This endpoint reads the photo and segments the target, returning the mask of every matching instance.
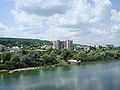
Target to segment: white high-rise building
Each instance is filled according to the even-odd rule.
[[[73,40],[68,40],[64,41],[56,40],[57,41],[53,41],[53,48],[58,49],[66,49],[64,48],[71,50],[73,50]]]

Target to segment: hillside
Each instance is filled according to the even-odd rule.
[[[50,45],[53,43],[51,42],[46,40],[32,39],[16,38],[6,38],[0,37],[0,44],[7,46],[13,46],[17,45],[20,46],[18,45],[29,46],[38,46],[46,44],[46,45]]]

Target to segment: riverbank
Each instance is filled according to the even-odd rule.
[[[11,70],[0,70],[0,73],[11,73],[23,71],[35,70],[40,69],[50,68],[54,67],[63,66],[69,65],[67,62],[61,65],[59,64],[51,65],[42,66],[34,67],[29,67],[17,69]]]
[[[43,66],[33,67],[29,67],[17,69],[11,70],[0,70],[0,73],[12,73],[16,72],[27,71],[41,69],[50,68],[55,67],[59,67],[64,66],[73,65],[75,64],[71,64],[67,62],[64,62],[64,64],[60,64],[50,65]],[[108,61],[114,61],[112,60],[106,60],[92,61],[86,61],[88,60],[85,61],[78,64],[83,64],[93,62]],[[120,60],[120,59],[119,58],[119,60]],[[77,63],[76,62],[76,64],[77,64]]]

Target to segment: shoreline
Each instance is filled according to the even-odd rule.
[[[77,65],[78,63],[70,64],[67,62],[63,63],[65,64],[59,65],[61,64],[49,65],[44,66],[30,67],[22,68],[11,70],[7,70],[3,69],[5,70],[0,70],[0,73],[10,73],[8,74],[16,72],[26,71],[35,70],[48,68],[57,67],[65,66],[70,65]],[[82,62],[78,64],[81,64],[93,62],[101,62],[99,61],[85,61],[87,62]],[[100,60],[103,61],[114,61],[112,60]]]
[[[66,64],[61,65],[57,64],[53,65],[42,66],[32,67],[21,68],[12,70],[8,70],[4,69],[5,70],[0,70],[0,73],[9,73],[10,74],[11,73],[25,71],[35,70],[42,69],[55,67],[62,66],[70,65],[66,63]]]
[[[41,66],[39,67],[29,67],[17,69],[11,70],[0,70],[0,73],[6,73],[4,72],[8,73],[12,73],[16,72],[27,71],[40,69],[48,68],[48,65],[47,67],[43,66],[44,67]]]

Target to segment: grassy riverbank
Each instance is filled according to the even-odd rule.
[[[50,68],[57,67],[66,66],[71,64],[65,63],[65,64],[61,64],[49,65],[43,66],[31,67],[22,68],[11,70],[7,70],[3,69],[5,70],[0,70],[0,73],[6,73],[4,72],[11,73],[23,71],[35,70],[40,69]]]
[[[72,65],[76,65],[78,63],[70,64],[68,62],[64,62],[66,63],[62,64],[48,65],[44,66],[32,67],[21,68],[12,70],[0,70],[0,73],[11,73],[24,71],[35,70],[44,69],[58,67],[66,66],[70,65],[68,66]],[[78,64],[87,64],[101,62],[107,62],[116,61],[114,60],[106,60],[94,61],[96,60],[92,61],[86,61],[88,60],[85,61]],[[120,60],[120,59],[119,58],[119,60]]]

